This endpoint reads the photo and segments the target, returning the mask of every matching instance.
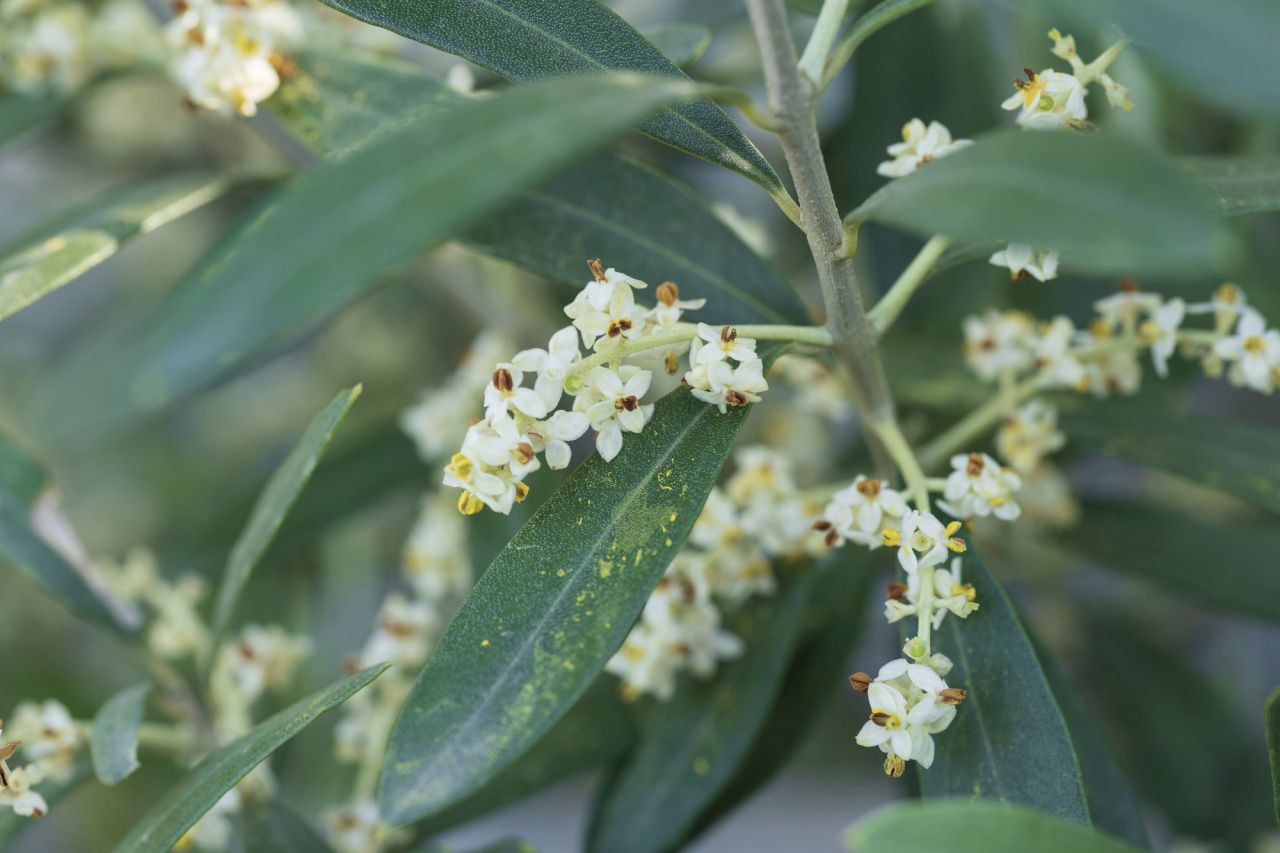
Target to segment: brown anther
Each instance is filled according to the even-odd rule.
[[[865,497],[870,500],[874,500],[879,496],[882,486],[882,481],[874,478],[868,478],[859,482],[856,486],[856,490]]]
[[[931,162],[936,158],[930,154],[926,154],[917,159],[917,168]]]
[[[172,0],[171,7],[175,14],[179,16],[183,14],[190,8],[186,0]]]
[[[401,640],[412,636],[414,632],[413,626],[406,621],[394,619],[384,619],[379,622],[381,629],[391,636]]]
[[[985,462],[981,454],[976,452],[971,452],[968,456],[966,470],[966,474],[971,477],[976,477],[981,475],[985,466]]]
[[[620,397],[615,400],[615,408],[619,411],[635,411],[639,405],[637,398],[633,395],[624,397]]]
[[[688,578],[681,578],[680,583],[680,588],[681,598],[687,603],[692,602],[696,596],[696,589],[693,583]]]
[[[1025,269],[1021,269],[1015,272],[1012,272],[1010,277],[1014,281],[1026,281],[1029,277],[1028,273]]]
[[[860,693],[866,693],[874,680],[871,676],[864,672],[859,671],[849,676],[849,683],[854,690]]]
[[[353,654],[349,654],[344,657],[341,663],[341,667],[343,672],[348,675],[356,673],[360,670],[360,661],[359,657]]]
[[[491,377],[491,382],[496,389],[504,393],[511,393],[514,389],[514,380],[510,371],[505,368],[498,368],[493,373]]]
[[[967,697],[967,691],[961,688],[947,688],[939,693],[939,698],[943,703],[951,705],[958,705]]]
[[[877,709],[870,714],[870,721],[876,725],[883,728],[889,726],[893,718],[893,715],[881,710]]]
[[[1118,286],[1120,291],[1127,293],[1134,293],[1139,291],[1139,286],[1137,280],[1131,277],[1126,277],[1121,279]]]
[[[295,75],[297,70],[297,65],[295,61],[289,57],[278,51],[272,51],[268,56],[268,61],[273,68],[282,79],[287,79]]]
[[[908,588],[906,584],[899,581],[890,581],[886,587],[886,597],[891,600],[901,601],[905,599]]]
[[[201,46],[205,43],[204,32],[200,27],[192,27],[186,31],[185,36],[187,43],[193,46]]]
[[[533,446],[527,442],[521,442],[516,445],[515,453],[522,463],[527,464],[534,458],[535,454]]]
[[[736,340],[738,334],[736,329],[728,325],[722,326],[721,335],[721,339],[723,343],[730,343]]]
[[[675,375],[679,369],[679,354],[673,350],[665,353],[663,360],[663,364],[665,372],[670,375]]]
[[[606,281],[605,270],[599,258],[588,260],[587,264],[589,269],[596,281],[601,282]]]
[[[825,544],[829,547],[834,547],[838,544],[840,537],[839,533],[834,529],[830,529],[825,533],[824,540]]]
[[[679,297],[679,290],[677,284],[671,281],[666,281],[659,285],[656,290],[656,298],[662,305],[671,306],[675,304]]]
[[[827,519],[820,519],[812,523],[812,529],[819,531],[824,531],[832,529],[833,525]]]
[[[725,399],[728,404],[732,406],[743,406],[747,405],[749,401],[745,394],[736,390],[728,390],[725,394]]]
[[[615,337],[632,328],[632,321],[628,318],[621,318],[611,322],[607,329],[606,333],[608,337]]]

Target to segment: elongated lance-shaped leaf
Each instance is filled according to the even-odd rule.
[[[1130,273],[1138,271],[1184,276],[1213,271],[1224,263],[1232,246],[1222,222],[1214,215],[1208,191],[1172,162],[1132,143],[1101,134],[1021,132],[1009,130],[978,138],[974,144],[906,177],[890,181],[849,216],[853,221],[876,220],[928,235],[941,233],[960,240],[1002,240],[1061,250],[1064,264],[1095,273]]]
[[[85,621],[115,633],[126,633],[135,627],[139,614],[111,597],[107,591],[91,583],[84,572],[51,546],[33,527],[33,513],[47,508],[36,505],[49,479],[40,464],[4,435],[0,435],[0,562],[6,563],[25,576],[51,598]]]
[[[251,513],[247,524],[231,550],[217,599],[212,626],[212,647],[216,647],[219,640],[230,624],[234,609],[254,567],[267,550],[288,513],[309,481],[334,432],[360,394],[363,386],[357,385],[338,394],[310,423],[298,443],[269,479]]]
[[[298,734],[322,714],[338,706],[378,677],[389,665],[383,664],[353,674],[279,712],[256,726],[246,735],[220,748],[191,769],[165,797],[138,822],[116,848],[117,853],[167,853],[198,820],[228,791],[277,749]]]
[[[129,240],[154,230],[222,196],[237,186],[262,177],[198,174],[167,178],[100,197],[81,210],[39,227],[0,251],[0,321],[15,314],[114,256]]]
[[[588,850],[633,853],[674,849],[742,764],[781,685],[789,658],[803,626],[803,614],[814,580],[810,564],[808,574],[788,579],[774,596],[750,601],[730,620],[728,628],[744,641],[742,657],[721,667],[707,683],[684,680],[669,703],[649,701],[643,710],[640,741],[619,767],[612,772],[598,794],[589,831]]]
[[[479,579],[415,683],[392,732],[380,786],[380,807],[384,820],[399,825],[432,815],[476,790],[531,747],[575,702],[621,643],[661,575],[686,538],[747,413],[741,409],[722,414],[681,390],[661,400],[643,434],[629,436],[621,454],[608,464],[596,454],[583,463],[518,532]]]
[[[1019,804],[1085,825],[1091,822],[1080,767],[1068,728],[1034,649],[1007,596],[970,541],[962,563],[963,579],[976,587],[980,609],[963,620],[948,615],[934,635],[933,649],[947,655],[955,666],[947,678],[948,684],[968,691],[953,723],[935,738],[936,752],[932,767],[918,771],[924,798],[963,797]]]
[[[1064,428],[1071,437],[1106,454],[1123,458],[1174,474],[1193,483],[1233,495],[1271,512],[1280,512],[1280,434],[1273,429],[1249,424],[1190,417],[1168,420],[1125,409],[1123,422],[1107,414],[1104,408],[1068,414],[1063,417]]]
[[[1024,807],[984,802],[935,801],[888,806],[859,821],[846,834],[846,848],[857,853],[899,853],[903,851],[946,851],[950,853],[990,853],[994,851],[1052,851],[1056,853],[1134,853],[1137,849],[1113,837],[1069,821]]]
[[[403,266],[428,247],[474,223],[510,199],[665,104],[699,93],[689,81],[626,75],[548,81],[465,103],[444,114],[425,116],[380,137],[340,161],[319,166],[284,189],[275,200],[217,247],[199,270],[129,336],[111,335],[81,349],[47,385],[39,425],[52,439],[100,437],[222,377],[250,357],[279,344],[370,291],[390,271]]]
[[[90,733],[90,751],[95,775],[102,784],[114,785],[128,777],[140,766],[137,758],[138,728],[144,716],[146,699],[151,689],[148,683],[123,690],[106,702],[95,715]]]
[[[1209,188],[1220,212],[1227,215],[1238,215],[1269,212],[1280,210],[1280,154],[1252,154],[1231,156],[1186,158],[1179,161],[1180,165]]]
[[[1265,716],[1265,735],[1271,771],[1274,804],[1276,819],[1280,823],[1280,688],[1276,688],[1266,700],[1264,712]]]
[[[326,0],[327,4],[358,19],[465,58],[515,81],[528,82],[548,77],[623,71],[686,79],[681,71],[623,19],[595,0],[397,0]],[[785,193],[780,180],[767,161],[726,114],[710,101],[698,101],[669,108],[639,126],[643,132],[676,148],[730,168],[759,183],[773,195]]]
[[[260,805],[252,806],[247,810],[243,820],[243,849],[255,853],[332,853],[332,849],[314,827],[301,815],[282,803],[274,800]]]

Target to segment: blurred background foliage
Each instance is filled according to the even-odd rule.
[[[259,489],[311,416],[340,388],[363,382],[365,392],[254,579],[244,601],[244,619],[279,621],[318,638],[304,680],[308,689],[332,681],[344,655],[361,644],[383,594],[397,577],[401,548],[421,495],[438,481],[395,424],[400,411],[448,375],[477,330],[497,327],[522,346],[538,345],[557,325],[565,288],[452,242],[387,278],[385,286],[317,327],[307,328],[240,364],[219,381],[139,420],[103,428],[98,412],[56,394],[82,364],[131,334],[240,217],[253,213],[265,189],[251,182],[124,248],[107,263],[4,323],[0,335],[0,421],[53,472],[66,511],[91,553],[118,555],[138,543],[154,547],[167,574],[194,569],[214,581]],[[1188,451],[1211,464],[1226,421],[1255,428],[1259,454],[1280,452],[1280,404],[1177,369],[1166,382],[1149,376],[1140,395],[1101,402],[1063,399],[1067,419],[1093,420],[1062,458],[1089,523],[984,542],[984,555],[1082,691],[1141,793],[1157,847],[1194,840],[1226,849],[1261,849],[1271,824],[1262,740],[1261,700],[1280,679],[1280,585],[1274,574],[1280,539],[1275,512],[1153,468],[1088,438],[1108,431],[1157,436],[1200,418],[1210,420]],[[1018,69],[1047,65],[1049,26],[1073,32],[1087,57],[1111,40],[1088,14],[1063,17],[1034,4],[944,0],[893,24],[868,42],[821,102],[821,121],[839,207],[848,211],[883,182],[874,169],[908,118],[938,119],[964,138],[1010,123],[998,106]],[[0,159],[0,246],[49,219],[139,182],[191,171],[281,174],[313,158],[267,114],[247,122],[191,113],[162,77],[126,73],[98,81],[35,128],[4,140]],[[962,317],[995,305],[1082,318],[1117,282],[1065,273],[1052,285],[1010,281],[1004,272],[980,261],[949,268],[919,294],[885,344],[892,382],[912,434],[930,436],[986,397],[960,359]],[[816,689],[836,699],[812,725],[798,754],[771,758],[786,770],[752,802],[702,838],[702,849],[833,849],[841,827],[871,806],[906,792],[854,746],[859,699],[826,682]],[[6,571],[0,583],[0,710],[26,698],[59,697],[81,719],[144,674],[135,659]],[[1217,106],[1133,49],[1118,60],[1113,73],[1133,89],[1134,110],[1099,113],[1098,124],[1143,146],[1183,155],[1274,153],[1280,146],[1277,120]],[[708,201],[729,203],[749,225],[762,251],[814,307],[819,299],[803,239],[754,184],[632,134],[620,147],[686,180]],[[15,850],[96,850],[121,834],[179,774],[162,760],[123,786],[80,785],[46,821],[15,838]],[[695,78],[756,87],[760,80],[754,45],[740,0],[625,0],[608,4],[639,28],[684,21],[705,24],[714,38],[690,71]],[[481,840],[514,830],[551,851],[575,843],[587,789],[576,779],[454,837]],[[329,722],[323,721],[282,750],[275,765],[288,801],[304,811],[344,788],[330,757]],[[861,589],[842,616],[847,636],[825,648],[816,637],[796,652],[785,693],[808,690],[802,665],[819,654],[849,662],[880,659],[897,645]],[[1280,317],[1280,214],[1232,219],[1248,250],[1233,275],[1262,313]],[[862,231],[858,260],[869,293],[880,293],[919,249],[919,239],[870,224]],[[506,519],[487,513],[473,521],[474,565],[483,568],[550,488],[534,488],[534,498]],[[369,39],[442,77],[456,59],[384,33]],[[1142,288],[1201,301],[1219,281],[1150,279]],[[783,162],[766,137],[750,132],[773,163]],[[747,429],[768,430],[768,400]]]

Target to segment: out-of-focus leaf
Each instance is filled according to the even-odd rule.
[[[641,34],[675,66],[684,66],[694,63],[701,57],[710,43],[713,34],[708,28],[699,24],[679,23],[656,26],[643,30]]]
[[[429,115],[442,113],[458,105],[465,97],[421,69],[397,59],[352,50],[327,49],[323,51],[305,51],[296,58],[298,69],[283,84],[279,92],[265,104],[277,119],[312,151],[325,158],[338,159],[372,139]]]
[[[479,218],[664,104],[697,94],[698,88],[684,81],[618,75],[549,81],[464,103],[442,115],[431,115],[377,138],[339,162],[321,165],[297,180],[211,254],[193,279],[178,288],[129,338],[116,335],[79,350],[48,385],[38,423],[53,440],[106,435],[225,375],[252,356],[282,342],[373,289],[384,275]]]
[[[68,105],[68,99],[56,96],[32,97],[13,94],[0,95],[0,146],[29,131],[56,118]]]
[[[243,822],[243,850],[247,853],[332,853],[331,848],[305,818],[284,804],[274,800],[248,809]]]
[[[1270,763],[1276,820],[1280,823],[1280,688],[1276,688],[1268,698],[1265,705],[1265,734]]]
[[[708,682],[683,681],[670,702],[648,702],[642,716],[640,741],[601,788],[594,804],[587,849],[602,852],[633,853],[672,850],[741,766],[784,678],[786,665],[802,627],[802,616],[813,582],[812,574],[788,579],[775,595],[745,603],[727,627],[745,642],[741,658],[722,666]]]
[[[1033,645],[1050,687],[1066,722],[1078,759],[1091,820],[1095,827],[1140,848],[1150,849],[1140,804],[1130,782],[1121,768],[1111,746],[1096,723],[1097,715],[1093,713],[1052,654],[1033,637]]]
[[[659,401],[652,419],[642,434],[629,436],[622,453],[607,464],[596,454],[584,462],[519,531],[480,578],[415,683],[392,732],[380,790],[382,817],[396,826],[430,816],[476,790],[531,747],[577,700],[625,637],[648,596],[687,535],[747,414],[741,409],[722,414],[681,389]]]
[[[1280,210],[1280,155],[1262,154],[1221,157],[1199,157],[1182,159],[1180,163],[1194,177],[1208,186],[1220,212],[1229,215],[1251,214]]]
[[[692,190],[648,166],[614,155],[597,155],[531,193],[522,194],[514,204],[465,233],[463,240],[481,251],[507,259],[555,280],[584,282],[585,259],[597,257],[650,283],[674,279],[684,298],[707,298],[706,307],[688,316],[715,317],[717,322],[808,322],[808,313],[793,289],[710,210]]]
[[[851,58],[861,44],[884,27],[896,20],[933,2],[933,0],[883,0],[856,19],[848,31],[843,35],[828,61],[824,70],[824,82],[829,83]]]
[[[90,733],[90,751],[94,771],[99,781],[107,785],[114,785],[128,777],[140,766],[137,758],[138,728],[143,718],[147,696],[150,690],[150,684],[141,684],[120,692],[107,701],[95,715]]]
[[[380,675],[388,665],[382,664],[351,675],[279,712],[256,726],[246,735],[220,748],[198,764],[155,806],[132,829],[116,848],[117,853],[167,853],[179,840],[220,798],[273,752],[308,726],[319,716],[341,704]]]
[[[235,607],[252,571],[267,550],[288,513],[309,481],[334,432],[360,394],[363,387],[357,385],[340,393],[311,421],[298,443],[272,475],[260,495],[241,534],[231,549],[216,602],[212,628],[212,637],[214,646],[228,627]]]
[[[971,543],[963,559],[963,578],[976,587],[980,609],[963,621],[949,615],[934,636],[934,649],[948,656],[954,664],[947,683],[967,690],[968,695],[945,734],[935,738],[936,754],[932,768],[918,772],[924,798],[959,797],[1002,801],[1031,807],[1052,815],[1087,825],[1090,821],[1081,771],[1068,728],[1027,634],[1003,589],[990,573]]]
[[[1141,416],[1136,411],[1122,423],[1104,413],[1080,411],[1064,415],[1062,428],[1073,438],[1106,454],[1127,459],[1174,474],[1196,484],[1228,493],[1272,512],[1280,512],[1280,434],[1273,429],[1241,423],[1186,417],[1170,420]]]
[[[1214,218],[1209,192],[1173,163],[1131,143],[1100,134],[1032,132],[1008,130],[981,137],[974,144],[908,176],[890,181],[849,216],[853,221],[877,220],[923,234],[941,233],[962,240],[1003,240],[1062,249],[1064,263],[1092,273],[1149,272],[1183,276],[1211,271],[1222,263],[1230,243],[1221,223]]]
[[[525,754],[473,794],[425,821],[414,825],[413,830],[421,836],[431,836],[522,799],[564,779],[604,765],[621,756],[636,740],[630,716],[616,693],[617,681],[611,676],[602,676],[558,723]]]
[[[865,551],[846,549],[817,577],[810,594],[806,614],[806,637],[793,654],[789,669],[764,722],[736,772],[697,821],[686,841],[709,828],[746,800],[775,776],[801,745],[839,690],[848,689],[845,666],[867,623],[859,617],[866,612],[867,597],[877,576],[875,555]]]
[[[1151,629],[1135,623],[1131,611],[1123,613],[1089,609],[1081,632],[1088,643],[1090,682],[1114,727],[1117,743],[1128,752],[1140,794],[1157,805],[1176,833],[1192,837],[1217,839],[1229,848],[1245,848],[1272,820],[1265,765],[1255,731],[1243,723],[1241,710],[1228,704],[1218,685],[1208,683],[1185,663],[1186,651],[1156,644]],[[1207,719],[1221,721],[1218,725],[1204,726]]]
[[[0,251],[0,320],[5,319],[72,281],[113,256],[131,239],[154,230],[220,197],[250,179],[245,176],[198,174],[167,178],[100,197],[81,210],[39,227]]]
[[[1056,853],[1133,853],[1134,848],[1113,837],[1069,821],[1024,807],[978,801],[936,801],[923,803],[905,803],[886,807],[861,820],[848,830],[846,840],[847,849],[861,853],[990,853],[994,851],[1052,851]]]
[[[465,58],[515,81],[527,82],[547,77],[626,71],[684,79],[684,75],[628,23],[596,0],[421,0],[417,2],[376,2],[372,0],[327,0],[327,4],[358,19]],[[759,183],[773,195],[785,193],[780,180],[767,161],[726,114],[710,101],[698,101],[668,108],[639,126],[643,132],[680,150],[730,168]]]
[[[83,573],[49,545],[32,526],[32,512],[37,493],[47,480],[40,465],[7,437],[0,435],[0,530],[0,559],[24,575],[50,597],[84,620],[115,633],[126,633],[129,628],[110,604],[108,594],[92,586]]]
[[[1247,614],[1280,623],[1280,580],[1273,568],[1274,555],[1280,552],[1280,535],[1262,525],[1230,524],[1208,524],[1186,515],[1134,504],[1109,502],[1086,505],[1083,520],[1064,540],[1064,545],[1121,573],[1143,578],[1164,590],[1184,593],[1191,602],[1212,604],[1230,612]]]

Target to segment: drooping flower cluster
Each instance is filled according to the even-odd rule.
[[[0,806],[10,807],[18,816],[39,818],[47,814],[49,807],[44,797],[34,789],[47,782],[58,784],[67,782],[73,775],[77,760],[87,743],[85,733],[65,706],[55,700],[41,702],[25,702],[18,705],[6,731],[4,721],[0,719]],[[20,755],[23,763],[19,764],[15,756]]]
[[[451,500],[442,494],[424,497],[420,513],[406,541],[402,561],[402,574],[409,590],[388,593],[377,614],[374,628],[359,653],[349,660],[348,668],[354,671],[386,661],[393,665],[367,689],[358,693],[342,705],[340,720],[334,731],[335,756],[340,763],[357,765],[356,786],[349,799],[326,812],[324,822],[330,842],[337,853],[375,853],[401,842],[405,834],[381,824],[370,785],[376,781],[390,730],[419,669],[423,666],[473,581],[465,521],[454,511]]]
[[[690,326],[679,322],[684,311],[701,308],[706,300],[683,300],[674,281],[658,286],[654,307],[638,306],[634,294],[648,285],[596,261],[588,262],[593,277],[564,310],[572,323],[552,336],[546,348],[527,349],[491,369],[483,395],[484,417],[471,425],[445,470],[444,484],[461,490],[457,508],[466,515],[488,508],[506,514],[529,493],[525,478],[541,467],[540,453],[551,469],[564,469],[571,461],[570,443],[593,430],[598,453],[608,462],[621,451],[625,434],[640,434],[653,416],[653,404],[644,402],[655,375],[648,365],[656,358],[664,371],[674,376],[687,349],[690,367],[682,379],[693,395],[724,410],[758,401],[768,387],[754,340],[739,336],[735,327]],[[423,410],[432,397],[404,417],[415,435],[427,431],[416,423],[431,420]],[[570,408],[560,408],[566,394],[573,400]],[[579,350],[578,339],[590,355]]]
[[[621,678],[624,698],[634,699],[647,694],[665,702],[674,694],[679,674],[685,670],[703,679],[712,676],[719,661],[739,656],[743,641],[722,627],[725,612],[730,612],[752,596],[772,594],[775,588],[773,560],[801,555],[809,546],[809,507],[795,486],[787,460],[768,448],[748,445],[735,453],[735,472],[722,489],[714,488],[693,528],[687,544],[671,564],[621,648],[607,664],[607,671]]]
[[[167,35],[174,52],[170,73],[193,105],[225,114],[254,115],[258,105],[275,93],[292,66],[286,54],[302,40],[301,19],[285,0],[174,0],[176,16],[167,27]]]

